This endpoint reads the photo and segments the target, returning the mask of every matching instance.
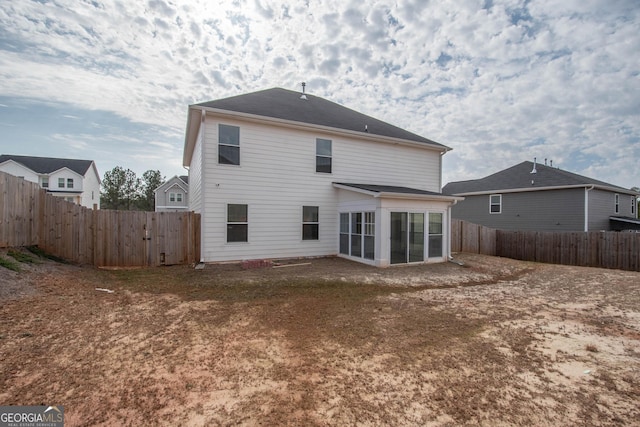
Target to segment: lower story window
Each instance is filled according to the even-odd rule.
[[[319,240],[319,207],[315,206],[303,206],[302,239],[305,240]]]
[[[443,213],[429,213],[429,235],[428,254],[430,258],[437,257],[442,257],[443,253]]]
[[[227,204],[227,242],[248,242],[248,206],[245,204]]]
[[[339,251],[341,254],[373,260],[375,257],[375,212],[352,212],[348,213],[340,213],[340,228]]]

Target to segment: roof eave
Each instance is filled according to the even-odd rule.
[[[194,105],[190,105],[188,111],[187,124],[186,128],[184,149],[183,156],[183,166],[187,167],[190,165],[197,137],[201,122],[202,110],[200,106]]]
[[[588,188],[592,187],[597,189],[633,195],[639,194],[632,191],[614,187],[591,184],[578,184],[576,185],[553,186],[539,187],[525,187],[509,189],[498,189],[469,192],[458,192],[453,194],[461,196],[471,196],[493,194],[500,194],[538,191],[561,190],[565,189]]]
[[[464,200],[464,197],[455,196],[439,195],[433,195],[417,194],[405,193],[383,192],[379,192],[375,197],[379,198],[396,199],[409,199],[413,200],[434,201],[442,201],[449,202],[460,201]]]
[[[368,195],[375,198],[402,199],[408,200],[409,199],[413,200],[436,201],[444,201],[451,202],[464,200],[464,197],[441,195],[420,194],[410,193],[386,192],[378,192],[341,184],[339,183],[333,183],[334,188],[342,189]]]
[[[189,109],[196,109],[221,116],[232,118],[240,118],[244,120],[260,123],[283,126],[299,129],[316,129],[323,132],[333,134],[354,136],[362,139],[380,142],[380,141],[399,145],[406,145],[424,148],[444,153],[452,150],[452,148],[446,146],[435,142],[430,143],[390,137],[362,132],[303,122],[276,118],[266,116],[208,107],[200,105],[192,105]]]

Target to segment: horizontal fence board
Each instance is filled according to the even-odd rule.
[[[200,215],[192,212],[160,213],[156,212],[92,210],[48,194],[35,183],[0,172],[0,247],[18,247],[36,245],[48,253],[75,263],[109,267],[154,266],[165,264],[191,264],[200,260]]]

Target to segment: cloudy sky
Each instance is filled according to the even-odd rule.
[[[186,173],[181,164],[188,105],[273,87],[298,90],[302,81],[307,82],[307,91],[407,129],[453,148],[444,158],[444,182],[478,178],[526,160],[551,158],[555,166],[625,187],[640,186],[640,3],[636,0],[318,0],[287,1],[257,0],[148,0],[4,0],[0,2],[0,153],[95,159],[101,175],[118,165],[134,170],[139,176],[147,169],[159,169],[165,177]]]

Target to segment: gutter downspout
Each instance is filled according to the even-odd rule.
[[[588,227],[589,211],[589,205],[588,207],[589,201],[589,191],[593,190],[594,189],[594,185],[589,186],[591,187],[585,187],[585,191],[584,212],[584,232],[588,232],[589,231]]]
[[[452,207],[457,204],[457,200],[454,200],[452,204],[448,207],[447,212],[447,232],[448,238],[447,257],[447,261],[451,261],[453,259],[451,249],[451,237],[452,239],[451,232],[452,211]]]

